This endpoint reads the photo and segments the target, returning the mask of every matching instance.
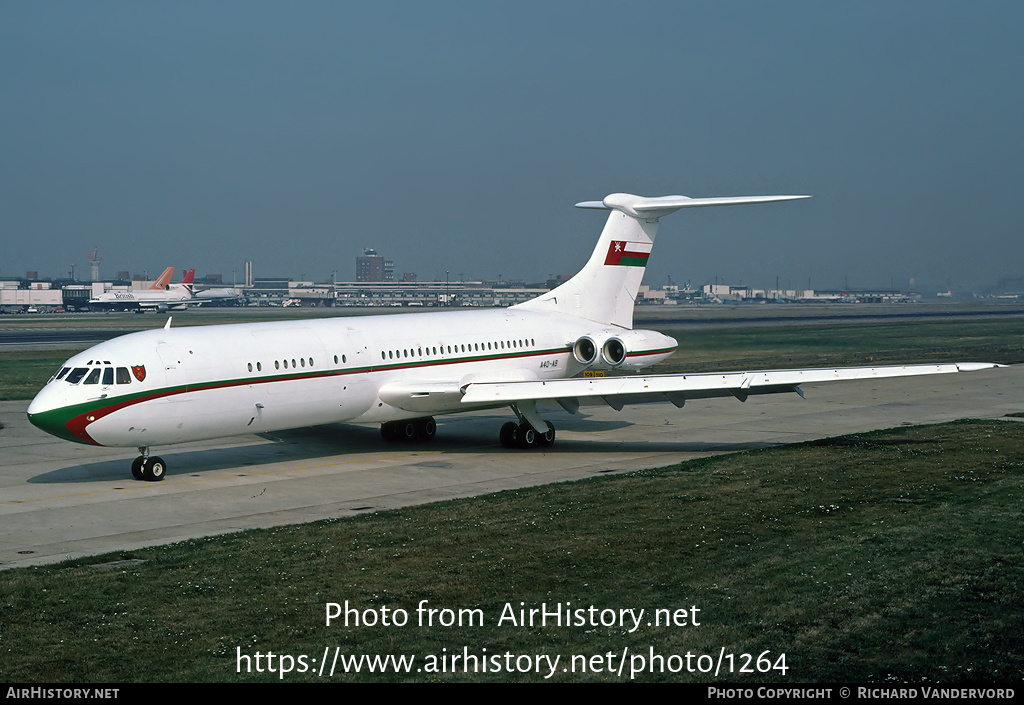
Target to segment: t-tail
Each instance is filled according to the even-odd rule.
[[[691,198],[679,195],[649,198],[622,193],[608,195],[603,201],[589,201],[576,204],[580,208],[611,210],[604,229],[588,262],[573,278],[544,295],[515,307],[517,308],[564,313],[600,323],[631,329],[634,305],[657,232],[659,219],[681,208],[759,203],[807,198],[801,195],[706,198]]]

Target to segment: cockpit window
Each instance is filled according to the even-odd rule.
[[[131,380],[128,368],[124,367],[117,367],[116,370],[116,380],[117,384],[129,384]]]
[[[82,368],[76,368],[69,373],[66,378],[66,381],[71,384],[78,384],[89,370],[83,366]]]
[[[100,368],[94,368],[88,375],[84,381],[84,384],[97,384],[99,381],[101,370]]]
[[[67,367],[62,367],[54,376],[51,381],[56,380],[60,380],[69,372],[71,368]]]
[[[114,370],[110,367],[103,368],[102,384],[108,386],[114,384]]]

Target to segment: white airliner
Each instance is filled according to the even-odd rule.
[[[805,383],[954,372],[996,366],[977,363],[636,376],[575,377],[586,369],[638,370],[671,356],[677,341],[655,331],[631,329],[634,303],[661,217],[682,208],[791,200],[802,196],[713,198],[659,197],[613,194],[601,201],[576,205],[612,211],[591,258],[574,278],[536,299],[503,309],[172,328],[139,332],[101,343],[69,359],[32,401],[27,414],[32,423],[57,437],[88,444],[140,448],[131,470],[136,479],[161,480],[167,472],[164,460],[149,453],[152,446],[339,422],[380,423],[384,438],[430,439],[436,431],[433,415],[510,406],[518,421],[504,423],[498,436],[503,446],[527,448],[552,444],[556,429],[538,414],[538,402],[552,402],[574,414],[581,404],[606,404],[618,410],[627,404],[660,401],[681,407],[688,400],[731,395],[743,402],[751,395],[798,392]]]
[[[166,269],[159,281],[148,290],[120,292],[108,292],[100,294],[89,300],[88,305],[93,309],[124,310],[153,310],[161,312],[186,309],[189,305],[200,305],[194,299],[193,283],[195,269],[190,269],[185,272],[182,282],[177,284],[167,284],[173,271],[173,267]]]

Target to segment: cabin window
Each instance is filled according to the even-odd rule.
[[[113,385],[114,381],[114,370],[110,367],[103,368],[102,384],[108,386]]]
[[[249,372],[252,372],[253,369],[252,364],[253,363],[248,363],[247,366]]]
[[[308,358],[308,363],[310,367],[313,367],[313,358]]]
[[[334,355],[333,360],[334,358],[334,363],[337,364],[338,362],[338,356],[336,355]]]
[[[280,369],[280,361],[275,360],[275,369]]]
[[[305,367],[306,365],[306,361],[304,358],[300,358],[300,363],[301,367]]]
[[[257,371],[262,371],[262,367],[261,362],[258,362],[256,363]]]
[[[288,361],[286,358],[283,362],[285,370],[286,369],[288,369]]]
[[[343,353],[342,357],[342,361],[343,363],[347,362],[346,356]]]
[[[89,373],[84,382],[84,384],[98,384],[101,372],[101,368],[95,368]]]
[[[296,368],[297,367],[295,358],[294,360],[293,358],[291,362],[292,368]]]
[[[78,384],[82,379],[88,371],[88,368],[82,367],[84,368],[76,368],[67,376],[66,381],[71,384]]]
[[[116,383],[120,385],[121,384],[128,384],[132,381],[127,367],[117,367],[116,370]]]

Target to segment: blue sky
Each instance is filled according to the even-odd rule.
[[[157,273],[169,264],[230,277],[252,259],[257,276],[355,279],[354,258],[368,245],[424,280],[451,276],[541,279],[580,268],[603,225],[603,214],[571,207],[616,192],[702,196],[805,193],[815,198],[792,203],[685,211],[664,218],[645,282],[653,284],[722,281],[760,286],[873,287],[964,288],[1024,275],[1024,212],[1017,206],[1024,183],[1024,42],[1024,4],[999,2],[908,2],[372,2],[7,2],[0,5],[0,230],[3,242],[0,275],[86,273],[86,254],[98,246],[105,276],[124,269]]]

